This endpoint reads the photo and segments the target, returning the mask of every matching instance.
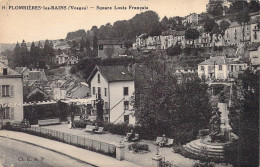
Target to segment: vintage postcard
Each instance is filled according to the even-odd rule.
[[[259,167],[259,81],[260,59],[260,0],[90,0],[0,0],[0,167],[69,167],[73,166],[124,167]]]

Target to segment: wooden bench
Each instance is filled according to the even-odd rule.
[[[60,124],[60,119],[59,118],[56,118],[52,119],[48,119],[42,120],[38,120],[38,125],[40,126],[51,125]]]
[[[174,139],[168,138],[167,139],[167,144],[166,142],[165,146],[172,146],[174,141]]]
[[[160,145],[158,144],[162,141],[163,137],[157,137],[156,141],[156,145]]]
[[[85,129],[86,132],[93,132],[93,129],[95,129],[95,126],[87,125]]]
[[[102,134],[104,129],[104,127],[99,127],[97,131],[94,131],[94,133]]]
[[[135,133],[135,137],[131,139],[133,140],[130,141],[135,142],[136,142],[140,140],[139,138],[139,134]],[[127,133],[127,136],[125,137],[125,141],[127,141],[129,136],[131,135],[131,133]]]
[[[167,143],[166,141],[165,146],[169,146],[173,145],[174,139],[168,138],[167,139]],[[158,144],[162,141],[163,137],[157,137],[156,141],[156,145],[160,145]]]

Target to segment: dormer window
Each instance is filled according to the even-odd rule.
[[[7,68],[3,68],[3,75],[7,75]]]

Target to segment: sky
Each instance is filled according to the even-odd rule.
[[[115,21],[122,20],[127,20],[131,18],[136,14],[141,12],[145,12],[147,10],[137,10],[129,9],[129,5],[139,7],[148,7],[148,10],[152,10],[158,13],[161,19],[165,16],[169,17],[178,16],[185,16],[193,12],[200,13],[206,11],[206,5],[209,0],[0,0],[0,43],[12,43],[21,42],[23,39],[27,42],[49,39],[50,40],[66,38],[67,33],[81,29],[89,30],[94,25],[99,27],[107,23],[113,24]],[[42,6],[41,10],[16,10],[21,6]],[[47,7],[56,6],[66,6],[66,10],[43,10],[43,6]],[[69,6],[80,7],[88,7],[87,10],[68,10]],[[112,10],[97,10],[96,6],[105,7],[112,7]],[[114,6],[120,7],[125,6],[128,10],[115,10]]]

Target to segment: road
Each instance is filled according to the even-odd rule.
[[[9,139],[1,137],[0,138],[0,166],[3,167],[50,167],[54,166],[55,167],[91,167],[91,165],[76,160],[66,156],[46,149],[29,144]]]

